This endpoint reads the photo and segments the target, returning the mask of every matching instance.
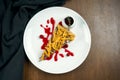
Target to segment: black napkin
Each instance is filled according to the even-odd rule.
[[[23,36],[24,30],[26,26],[27,23],[34,14],[43,9],[48,7],[55,6],[60,6],[64,4],[65,0],[0,0],[0,80],[22,80],[23,73],[23,69],[25,54],[23,46]]]

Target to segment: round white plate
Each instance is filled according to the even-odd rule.
[[[34,16],[31,19],[28,23],[25,30],[24,35],[23,42],[25,51],[27,56],[32,63],[38,68],[43,71],[54,74],[60,74],[68,72],[73,70],[82,64],[86,58],[89,52],[91,44],[91,36],[90,31],[86,22],[85,21],[79,14],[72,10],[64,7],[49,7],[51,8],[47,8],[39,12]],[[41,34],[45,36],[47,36],[46,35],[43,28],[39,26],[42,24],[45,27],[47,24],[47,20],[51,19],[49,18],[54,18],[55,22],[55,27],[61,20],[63,23],[63,19],[68,16],[69,16],[73,17],[74,21],[74,24],[73,24],[71,29],[70,29],[75,35],[75,39],[68,44],[68,48],[67,49],[74,53],[74,56],[72,56],[66,57],[65,54],[66,54],[64,50],[62,49],[59,51],[64,55],[63,59],[60,55],[56,56],[58,57],[58,60],[56,61],[54,61],[54,54],[51,60],[47,60],[39,61],[39,59],[42,54],[43,50],[41,49],[42,43],[43,45],[42,39],[39,38],[39,37]],[[50,27],[52,26],[49,22],[48,26]],[[63,25],[65,25],[64,22]]]

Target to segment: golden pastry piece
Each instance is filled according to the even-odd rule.
[[[40,56],[40,60],[44,60],[48,57],[50,57],[50,55],[54,54],[55,51],[59,51],[64,45],[65,44],[69,42],[74,40],[75,36],[69,29],[65,27],[60,25],[59,23],[53,32],[53,34],[51,38],[46,46],[44,51],[43,52],[41,58]]]

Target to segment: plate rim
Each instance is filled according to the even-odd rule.
[[[71,9],[66,7],[61,7],[55,6],[53,7],[49,7],[37,12],[32,18],[31,16],[31,18],[27,23],[26,27],[23,34],[23,45],[25,53],[27,56],[29,60],[35,67],[44,72],[52,74],[62,74],[70,72],[74,70],[83,64],[86,59],[88,56],[90,52],[91,48],[91,34],[90,29],[87,23],[83,17],[78,13],[75,11]],[[45,10],[50,8],[64,8],[70,10],[74,12],[78,15],[79,15],[79,17],[83,20],[81,21],[85,22],[85,24],[87,27],[87,29],[89,33],[89,48],[87,52],[87,55],[81,63],[75,68],[74,69],[63,72],[54,73],[46,71],[41,69],[37,66],[36,65],[34,62],[34,61],[31,60],[28,54],[28,52],[25,47],[25,43],[26,45],[25,40],[25,34],[28,28],[27,25],[28,27],[29,22],[31,22],[31,21],[34,17],[34,16],[40,12]]]

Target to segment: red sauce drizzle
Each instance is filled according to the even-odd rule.
[[[64,55],[60,53],[59,56],[61,56],[63,59]]]
[[[43,42],[43,46],[42,44],[41,49],[45,49],[45,45],[46,46],[48,42],[48,38],[46,38],[42,35],[40,35],[40,40],[41,38]]]
[[[53,16],[50,20],[50,21],[52,25],[52,33],[54,31],[55,23],[55,19],[54,21]]]
[[[70,56],[74,56],[73,52],[69,51],[70,50],[65,49],[65,53],[66,52],[68,53],[65,55]]]
[[[61,48],[68,48],[68,44],[66,44]]]
[[[55,52],[54,61],[57,61],[58,59],[58,53],[60,52],[56,51]]]
[[[49,24],[49,18],[47,21],[47,24]]]
[[[62,26],[63,26],[62,21],[61,21],[58,23]]]
[[[46,46],[48,42],[48,38],[51,34],[52,35],[54,29],[55,21],[52,17],[50,20],[50,21],[52,25],[52,32],[50,32],[50,30],[51,28],[47,25],[46,26],[45,28],[41,23],[40,26],[41,27],[44,29],[45,34],[47,34],[46,38],[44,35],[40,35],[40,40],[41,38],[43,42],[43,46],[42,44],[41,49],[45,49],[45,45]],[[47,20],[47,24],[48,24],[49,24],[49,20]]]
[[[51,60],[53,56],[53,55],[53,54],[49,56],[51,57],[47,57],[46,60]]]
[[[52,17],[46,21],[47,25],[45,26],[44,27],[41,23],[40,26],[41,27],[43,28],[46,35],[46,36],[41,34],[39,37],[41,40],[42,38],[43,45],[42,43],[41,49],[43,49],[44,50],[46,45],[47,45],[49,40],[48,39],[50,35],[51,37],[54,30],[55,25],[55,21],[53,17]],[[65,55],[70,56],[74,56],[74,54],[70,51],[67,49],[65,48],[68,48],[68,44],[65,44],[62,48],[64,49],[67,54]],[[57,61],[58,60],[58,56],[62,57],[63,59],[64,55],[64,54],[58,52],[60,51],[55,51],[54,55],[55,53],[54,57],[54,61]],[[47,57],[46,60],[51,60],[53,56],[53,55],[53,54],[49,56],[51,57]],[[63,26],[62,21],[61,21],[58,23],[62,26]],[[51,24],[53,26],[48,26],[48,24]],[[52,28],[52,32],[51,30]]]

